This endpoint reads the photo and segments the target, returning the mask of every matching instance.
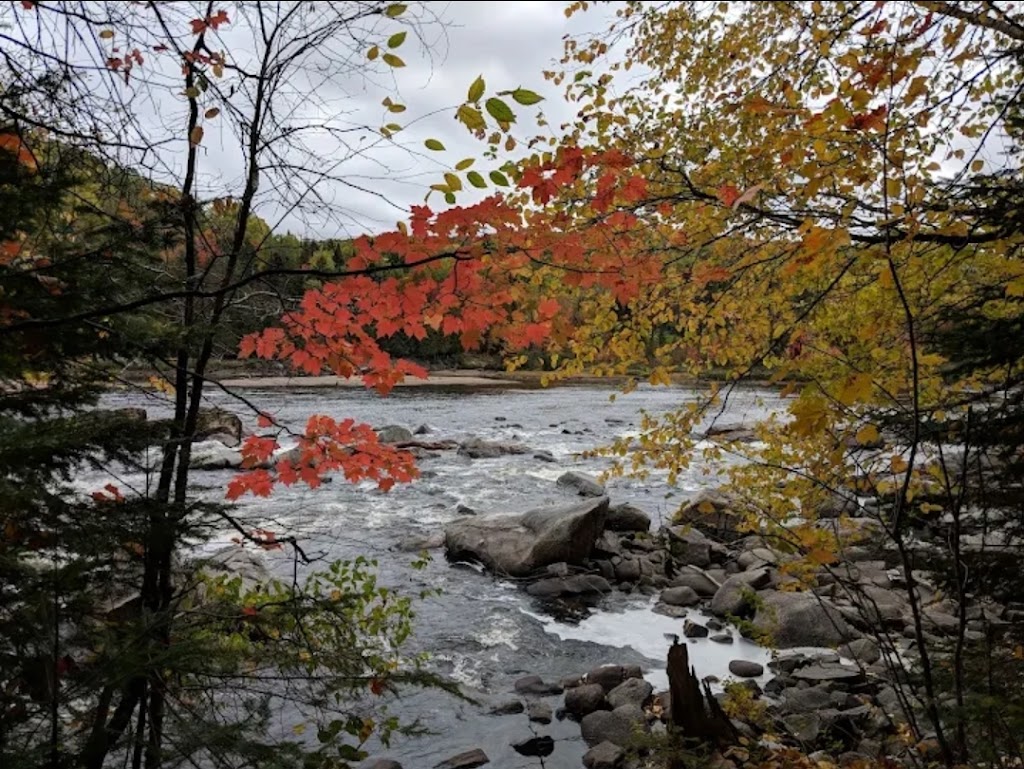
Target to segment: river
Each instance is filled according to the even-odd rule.
[[[394,549],[403,538],[438,532],[462,504],[480,513],[519,511],[571,498],[554,481],[566,469],[597,473],[609,466],[608,459],[580,459],[577,454],[637,430],[642,409],[657,414],[683,405],[697,395],[686,387],[644,388],[612,399],[614,387],[571,385],[541,389],[512,384],[497,388],[399,388],[386,398],[355,388],[245,388],[237,393],[298,430],[313,413],[352,418],[374,425],[428,426],[430,440],[476,436],[489,440],[514,440],[556,456],[554,464],[527,455],[471,460],[447,451],[419,463],[425,477],[385,494],[368,484],[349,485],[340,480],[312,491],[305,487],[278,488],[270,499],[247,499],[241,503],[250,524],[301,535],[308,552],[339,559],[365,555],[378,559],[382,582],[411,592],[440,587],[441,594],[418,604],[414,646],[431,652],[435,669],[459,682],[477,705],[434,691],[411,692],[394,705],[395,713],[418,716],[431,735],[398,740],[380,754],[401,761],[407,769],[430,767],[457,752],[482,747],[496,768],[541,766],[536,759],[519,757],[509,745],[537,733],[554,736],[557,749],[543,764],[550,769],[578,769],[585,748],[577,725],[568,720],[547,726],[528,724],[526,715],[496,717],[485,714],[490,705],[511,698],[514,680],[530,673],[555,681],[607,663],[642,665],[656,689],[664,687],[665,633],[680,633],[683,621],[652,613],[653,597],[615,594],[604,600],[590,616],[576,623],[552,616],[517,587],[465,566],[448,564],[439,550],[425,571],[411,569],[412,554]],[[650,513],[656,527],[685,499],[720,482],[716,470],[695,462],[672,489],[658,473],[643,481],[618,477],[607,484],[612,502],[630,501]],[[740,657],[764,661],[766,652],[740,639],[731,646],[691,639],[691,658],[699,675],[727,676],[727,662]],[[778,396],[763,389],[736,389],[720,421],[750,423],[778,405]],[[124,392],[107,394],[104,407],[145,406],[151,419],[170,413],[163,396]],[[195,472],[193,478],[200,492],[220,498],[232,472]],[[223,392],[213,392],[209,402],[242,414],[250,431],[256,427],[239,402]],[[230,542],[230,532],[205,545],[214,550]],[[120,483],[141,483],[141,478],[120,478]]]

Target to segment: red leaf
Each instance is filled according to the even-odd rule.
[[[274,422],[272,418],[268,415],[264,413],[260,413],[258,416],[257,423],[260,428],[264,428],[272,426]]]
[[[255,607],[251,606],[247,606],[242,609],[242,614],[247,617],[254,617],[258,615],[258,611]]]
[[[728,184],[724,184],[717,189],[717,198],[725,205],[731,207],[740,196],[740,190],[734,185]]]

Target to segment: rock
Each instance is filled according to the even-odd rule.
[[[708,568],[711,564],[711,543],[707,536],[699,531],[688,526],[674,526],[667,529],[669,536],[669,549],[675,559],[680,563],[701,568]]]
[[[605,703],[605,688],[598,683],[589,683],[569,689],[565,692],[565,709],[574,716],[581,717],[604,707]]]
[[[606,529],[601,535],[595,543],[594,551],[595,555],[609,558],[615,556],[621,556],[624,554],[622,537],[615,533],[607,530],[607,516],[606,518]]]
[[[492,715],[512,715],[524,712],[525,708],[522,702],[516,699],[512,699],[498,704],[491,708],[488,713]]]
[[[601,710],[590,713],[581,720],[581,730],[583,738],[588,746],[595,746],[606,740],[622,747],[630,745],[634,740],[636,734],[646,728],[646,719],[642,710],[638,706],[626,704],[612,711]]]
[[[768,635],[776,647],[781,649],[799,647],[833,647],[858,635],[849,625],[835,606],[811,593],[764,591],[759,596],[759,604],[752,622],[754,628],[759,632]]]
[[[814,712],[829,707],[831,703],[831,695],[827,686],[814,686],[807,688],[791,687],[783,690],[781,694],[782,706],[785,711],[795,713]]]
[[[417,436],[429,434],[433,432],[431,427],[426,424],[420,424],[412,433]]]
[[[583,763],[586,769],[617,769],[621,766],[625,756],[624,750],[612,742],[604,741],[591,748],[583,757]]]
[[[637,531],[646,532],[650,530],[651,518],[646,512],[628,503],[621,503],[610,507],[606,519],[606,528],[612,531],[623,532]]]
[[[680,508],[674,518],[676,524],[692,526],[718,539],[733,540],[742,535],[737,530],[742,521],[741,506],[738,501],[718,490],[705,490]]]
[[[519,515],[502,515],[480,516],[450,523],[445,529],[447,553],[451,560],[471,559],[479,561],[494,572],[512,576],[525,576],[552,563],[563,561],[577,566],[590,555],[595,541],[603,529],[608,500],[603,497],[572,504],[538,509]]]
[[[753,593],[759,588],[769,583],[770,577],[769,569],[761,568],[733,575],[726,579],[713,596],[710,607],[710,612],[720,617],[735,616],[742,616],[749,613],[754,607]]]
[[[465,515],[476,515],[476,510],[462,503],[457,503],[455,510],[456,514]]]
[[[413,440],[413,433],[405,427],[397,425],[387,425],[376,430],[379,443],[392,444],[400,443]]]
[[[703,638],[709,636],[709,631],[707,627],[691,620],[686,620],[684,623],[684,636],[688,638]]]
[[[777,565],[779,560],[777,554],[768,548],[758,547],[743,552],[736,560],[742,569],[747,570],[760,567]]]
[[[616,579],[623,582],[635,582],[639,580],[641,576],[641,568],[640,561],[634,558],[625,558],[614,565]]]
[[[223,436],[229,436],[231,442],[224,445],[235,447],[241,443],[242,431],[242,423],[238,415],[221,408],[204,408],[199,410],[194,438],[195,442],[209,440],[211,436],[221,436],[218,440],[223,442]]]
[[[602,577],[597,575],[583,574],[563,578],[557,577],[542,579],[527,586],[526,591],[531,596],[546,598],[569,595],[606,594],[612,592],[612,586]]]
[[[583,497],[601,497],[605,495],[605,489],[603,485],[598,482],[596,478],[584,473],[575,471],[568,471],[560,476],[555,483],[560,487],[571,490]]]
[[[745,678],[754,678],[760,676],[764,673],[764,668],[762,664],[756,662],[745,660],[731,660],[727,669],[734,675]]]
[[[609,692],[628,678],[639,678],[643,676],[638,666],[630,666],[608,665],[593,669],[587,673],[586,678],[587,683],[601,685],[605,692]]]
[[[689,587],[702,597],[712,597],[722,585],[701,568],[688,565],[681,568],[670,583],[672,587]]]
[[[513,749],[521,755],[531,757],[546,757],[553,753],[555,745],[553,738],[547,735],[543,735],[530,738],[520,742],[512,744]]]
[[[832,663],[820,663],[807,666],[794,671],[793,677],[802,680],[813,682],[828,682],[843,681],[850,683],[858,681],[863,679],[863,674],[858,668]]]
[[[613,709],[630,704],[642,707],[654,691],[652,685],[643,679],[632,678],[624,681],[607,694],[607,700]]]
[[[241,577],[243,590],[249,590],[267,583],[272,579],[265,560],[262,554],[238,545],[230,545],[197,562],[198,567],[207,574],[225,573],[233,577]]]
[[[553,463],[557,460],[550,451],[542,450],[533,451],[532,457],[537,460],[549,463]]]
[[[813,743],[821,733],[822,727],[822,720],[817,712],[808,712],[804,713],[796,713],[783,716],[782,721],[788,732],[797,740],[805,744]]]
[[[700,602],[700,597],[691,587],[682,586],[680,587],[671,587],[664,590],[661,594],[659,600],[667,605],[686,607],[695,605]]]
[[[838,650],[841,656],[857,661],[863,664],[870,664],[878,661],[881,657],[881,653],[876,643],[871,638],[860,638],[852,641],[838,648]]]
[[[560,684],[554,683],[547,683],[542,680],[540,676],[535,675],[531,675],[519,679],[515,682],[514,687],[515,691],[522,694],[538,696],[544,696],[561,694],[563,690]]]
[[[719,633],[710,636],[710,640],[717,643],[726,644],[731,644],[735,642],[732,635],[728,633]]]
[[[238,449],[227,446],[219,440],[206,441],[193,443],[189,463],[189,468],[197,470],[214,470],[240,467],[242,462],[242,455]]]
[[[472,750],[461,753],[450,758],[435,765],[434,769],[472,769],[489,763],[489,758],[481,749],[477,748]]]
[[[726,443],[727,442],[735,442],[748,443],[755,442],[757,438],[755,430],[751,427],[739,424],[714,424],[705,432],[704,437],[709,440]]]
[[[507,455],[527,454],[530,450],[525,446],[518,443],[496,442],[486,441],[478,437],[471,437],[459,444],[457,454],[473,459],[486,458],[495,458]]]
[[[422,536],[409,536],[402,539],[395,545],[394,549],[400,552],[418,552],[424,550],[436,549],[444,546],[445,538],[443,532],[436,532],[431,534]]]
[[[389,759],[372,759],[362,764],[360,769],[403,769],[402,766],[399,762]]]
[[[551,723],[553,714],[552,706],[545,702],[536,700],[529,703],[527,707],[527,713],[529,721],[538,723],[547,724]]]

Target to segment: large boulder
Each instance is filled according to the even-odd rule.
[[[580,496],[587,497],[600,497],[606,494],[604,486],[594,477],[584,473],[575,471],[569,471],[564,473],[556,480],[556,484],[560,487],[574,492]]]
[[[831,603],[811,593],[793,592],[765,591],[759,594],[757,611],[752,621],[753,627],[759,632],[768,636],[777,648],[812,647],[832,647],[860,636],[848,624],[838,609]]]
[[[683,505],[675,515],[674,522],[680,525],[694,527],[720,540],[733,540],[743,535],[741,530],[744,517],[741,503],[730,495],[718,490],[705,490]]]
[[[678,570],[670,585],[672,587],[689,587],[702,597],[712,597],[722,585],[702,569],[694,566],[685,566]]]
[[[219,440],[209,440],[194,443],[191,448],[189,467],[195,470],[215,470],[241,467],[243,456],[238,449],[226,445]]]
[[[623,532],[637,531],[646,532],[650,530],[651,518],[646,512],[628,503],[621,503],[609,507],[606,519],[606,528],[612,531]]]
[[[636,741],[636,737],[646,729],[646,719],[641,708],[632,704],[626,704],[612,711],[599,710],[589,714],[581,720],[582,737],[588,746],[595,746],[607,740],[622,747],[628,746]]]
[[[700,602],[700,596],[691,588],[687,586],[665,588],[660,595],[660,601],[670,606],[683,607],[688,607],[693,606]]]
[[[485,458],[496,458],[506,455],[529,454],[529,448],[519,443],[515,443],[492,441],[487,441],[477,437],[471,437],[459,444],[457,454],[474,459]]]
[[[603,595],[612,592],[612,586],[600,575],[585,574],[563,577],[551,577],[540,580],[529,585],[526,589],[527,594],[540,598],[550,598],[568,595]]]
[[[238,446],[241,441],[242,431],[242,422],[238,415],[221,408],[200,409],[197,418],[196,430],[194,441],[204,441],[216,435],[221,442],[230,439],[230,446]]]
[[[605,703],[605,689],[599,683],[590,683],[568,689],[565,693],[565,708],[570,714],[581,717],[604,707]]]
[[[413,433],[405,427],[397,425],[388,425],[377,429],[377,435],[379,443],[392,444],[407,442],[413,440]]]
[[[669,538],[669,549],[678,563],[695,566],[702,569],[710,566],[712,561],[711,554],[712,543],[707,536],[697,529],[686,526],[667,527]]]
[[[586,769],[618,769],[624,761],[625,753],[622,748],[609,741],[605,741],[591,748],[583,757],[583,763]]]
[[[770,579],[770,572],[766,569],[762,568],[733,575],[726,579],[715,593],[712,599],[710,609],[712,614],[720,617],[735,616],[742,616],[750,612],[756,604],[755,595],[756,590],[767,585]]]
[[[478,561],[495,573],[519,577],[526,576],[550,564],[562,562],[578,566],[590,555],[596,539],[602,534],[608,503],[606,496],[570,504],[537,509],[522,514],[479,516],[450,523],[444,530],[448,559]]]
[[[642,707],[654,691],[651,684],[643,679],[631,678],[624,681],[607,694],[607,700],[613,709],[630,704]]]

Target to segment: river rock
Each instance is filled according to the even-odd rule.
[[[711,541],[700,530],[687,526],[674,526],[667,529],[669,536],[669,549],[675,559],[680,563],[704,569],[710,566],[712,562],[711,553]]]
[[[863,674],[858,668],[832,663],[821,663],[807,666],[796,670],[793,674],[794,678],[811,682],[835,682],[840,681],[848,683],[854,683],[864,678]]]
[[[234,544],[225,547],[200,561],[197,565],[205,573],[215,575],[219,573],[241,578],[243,590],[249,590],[267,583],[272,579],[263,554]]]
[[[829,707],[831,703],[831,694],[827,686],[818,685],[807,688],[791,687],[784,689],[781,694],[782,708],[785,712],[799,713],[816,711]]]
[[[435,765],[434,769],[472,769],[489,763],[489,759],[482,749],[477,748],[456,755]]]
[[[493,707],[487,712],[492,715],[511,715],[523,713],[525,709],[524,705],[520,700],[512,699],[498,704]]]
[[[678,570],[671,583],[671,587],[689,587],[702,597],[712,597],[722,585],[701,568],[690,566],[685,566]]]
[[[731,644],[735,642],[732,635],[728,633],[717,633],[710,636],[710,640],[716,643],[725,644]]]
[[[529,721],[543,724],[547,724],[551,723],[553,715],[552,707],[546,702],[536,700],[530,702],[527,707],[527,713]]]
[[[741,535],[737,530],[742,521],[742,505],[732,497],[719,490],[706,490],[682,506],[675,516],[674,520],[676,524],[692,526],[721,540],[734,540]]]
[[[745,570],[767,566],[777,565],[779,559],[777,554],[768,548],[760,547],[755,547],[740,554],[736,561],[740,567]]]
[[[193,443],[189,463],[189,468],[197,470],[215,470],[240,467],[242,462],[242,456],[239,450],[226,445],[217,439]]]
[[[411,535],[403,538],[395,545],[394,549],[400,552],[418,552],[424,550],[438,549],[444,546],[445,538],[443,532],[437,532],[427,535]]]
[[[238,415],[221,408],[204,408],[199,410],[194,438],[197,442],[208,440],[213,436],[218,436],[218,441],[233,447],[240,445],[242,433],[242,422]],[[229,439],[225,442],[225,437]]]
[[[878,661],[881,657],[881,653],[876,642],[869,638],[860,638],[849,642],[838,649],[841,656],[857,661],[863,664],[868,665]]]
[[[859,636],[849,625],[835,606],[811,593],[764,591],[759,596],[757,611],[752,621],[754,628],[761,633],[768,635],[776,647],[781,649],[807,646],[816,647],[832,647]]]
[[[539,757],[543,758],[552,754],[555,746],[554,739],[548,735],[536,736],[520,742],[512,744],[513,749],[521,755],[529,757]]]
[[[583,497],[601,497],[605,495],[605,488],[594,477],[584,473],[576,471],[569,471],[564,473],[557,479],[556,483],[559,487],[571,490]]]
[[[628,678],[642,678],[642,672],[638,666],[608,665],[594,668],[585,675],[588,683],[601,685],[605,692],[609,692]]]
[[[741,616],[754,608],[753,593],[759,588],[767,585],[770,580],[770,574],[766,567],[754,570],[738,573],[727,578],[716,592],[711,602],[710,611],[719,617],[734,616]]]
[[[542,598],[549,598],[566,595],[609,594],[613,589],[608,581],[599,575],[583,574],[564,577],[553,577],[540,580],[527,586],[526,591],[529,595]]]
[[[744,678],[754,678],[760,676],[764,673],[764,668],[762,664],[747,660],[732,660],[729,664],[728,669],[733,675]]]
[[[533,458],[543,462],[550,463],[556,462],[556,459],[550,451],[544,450],[535,450],[532,455]]]
[[[527,454],[530,450],[525,446],[518,443],[487,441],[477,437],[471,437],[459,444],[457,454],[473,459],[486,458],[496,458],[506,455]]]
[[[783,716],[782,721],[790,735],[797,740],[805,744],[813,743],[822,732],[822,719],[818,712],[807,712],[805,713],[796,713]]]
[[[445,529],[447,553],[451,560],[473,559],[497,573],[512,576],[525,576],[550,564],[562,561],[578,566],[590,555],[595,541],[603,529],[608,500],[603,497],[576,503],[533,510],[521,515],[483,515],[450,523]]]
[[[623,582],[635,582],[639,580],[642,574],[640,560],[630,557],[624,557],[618,563],[614,563],[614,570],[616,579]]]
[[[613,709],[630,704],[642,707],[653,692],[653,685],[642,679],[632,678],[624,681],[607,694],[607,700]]]
[[[666,588],[661,594],[659,600],[662,602],[671,606],[686,607],[696,605],[700,600],[700,596],[692,588],[685,586]]]
[[[515,691],[522,694],[537,696],[544,696],[561,694],[563,690],[561,685],[557,683],[546,683],[540,676],[534,675],[530,675],[519,679],[515,682],[514,687]]]
[[[390,759],[377,758],[379,759],[371,759],[361,765],[360,769],[403,769],[402,765],[398,762]]]
[[[377,435],[379,443],[392,444],[403,443],[414,439],[413,434],[410,430],[402,426],[396,425],[388,425],[377,429]]]
[[[606,519],[606,528],[612,531],[621,532],[629,532],[633,531],[646,532],[650,530],[651,524],[651,518],[646,512],[628,503],[621,503],[610,507]]]
[[[611,711],[600,710],[590,713],[581,720],[581,730],[583,738],[588,746],[595,746],[606,740],[622,747],[630,745],[634,740],[636,734],[646,728],[646,719],[643,712],[638,706],[628,704]]]
[[[703,638],[709,636],[709,631],[707,627],[703,625],[688,619],[684,623],[683,631],[686,638]]]
[[[605,705],[605,689],[599,683],[589,683],[565,690],[565,709],[574,716],[581,717],[597,710],[603,709]]]
[[[753,427],[740,424],[730,424],[714,424],[706,430],[704,437],[709,440],[713,440],[717,442],[734,442],[749,443],[757,440],[756,432]]]
[[[583,763],[586,769],[618,769],[622,764],[626,753],[617,745],[609,741],[604,741],[591,748],[583,757]]]

